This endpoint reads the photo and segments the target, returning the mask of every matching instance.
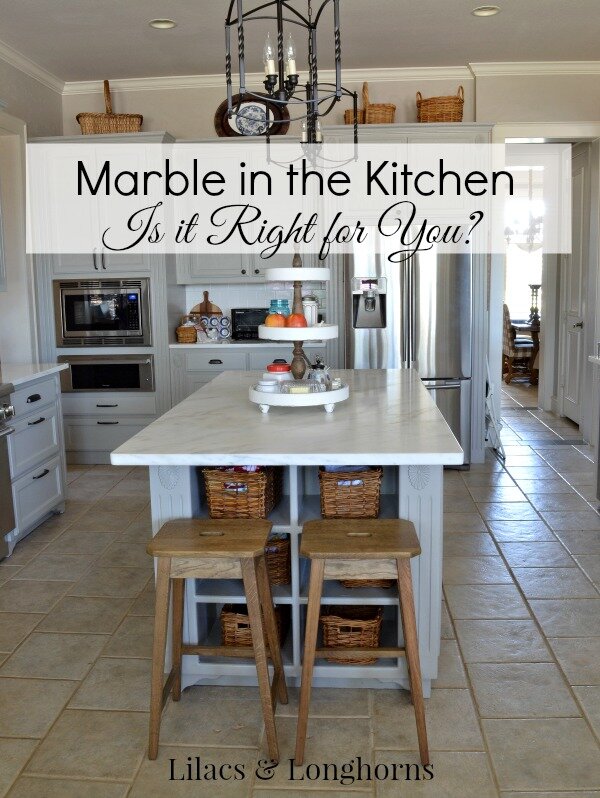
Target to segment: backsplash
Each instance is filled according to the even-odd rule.
[[[260,283],[256,284],[225,284],[187,285],[185,291],[187,313],[197,304],[204,300],[203,292],[208,290],[210,301],[219,306],[225,315],[229,315],[231,308],[261,307],[268,308],[272,298],[289,299],[291,305],[293,292],[288,283]],[[318,298],[321,313],[325,305],[326,291],[322,282],[309,283],[305,282],[303,286],[303,294],[312,293]]]

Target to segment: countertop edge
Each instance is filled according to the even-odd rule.
[[[340,465],[383,465],[398,466],[421,465],[463,465],[465,455],[454,453],[427,454],[419,453],[403,453],[397,456],[389,455],[363,455],[358,457],[349,453],[325,454],[317,452],[300,454],[292,457],[288,455],[266,455],[262,453],[251,454],[247,453],[239,454],[230,453],[221,455],[208,456],[198,453],[179,455],[123,454],[116,451],[111,453],[110,460],[112,465],[151,466],[209,466],[257,464],[275,466]]]
[[[21,363],[17,364],[3,364],[1,371],[1,375],[2,381],[10,383],[16,388],[29,382],[68,369],[68,364],[64,363],[43,363],[39,364],[29,363]]]

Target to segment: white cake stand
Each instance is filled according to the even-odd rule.
[[[254,385],[249,388],[249,400],[258,405],[262,413],[268,413],[270,408],[274,406],[283,407],[299,407],[322,406],[327,413],[333,412],[337,403],[349,398],[349,386],[343,384],[341,388],[325,392],[304,394],[271,393],[256,391]]]

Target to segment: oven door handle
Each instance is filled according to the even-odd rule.
[[[69,366],[88,365],[110,364],[141,365],[150,365],[152,361],[150,357],[121,360],[116,355],[114,358],[107,356],[107,360],[102,360],[93,357],[78,359],[75,361],[70,361],[66,355],[66,359],[58,362],[67,362]]]

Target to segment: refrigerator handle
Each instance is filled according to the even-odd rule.
[[[401,264],[402,318],[401,364],[403,368],[408,368],[410,364],[411,343],[410,345],[411,326],[410,311],[411,313],[409,263],[407,259],[402,259]]]
[[[417,314],[417,276],[416,272],[417,268],[416,259],[417,255],[412,255],[409,260],[409,274],[410,292],[409,296],[410,308],[410,325],[409,340],[410,344],[409,361],[409,367],[412,367],[416,361],[416,348],[417,322],[416,318]]]

